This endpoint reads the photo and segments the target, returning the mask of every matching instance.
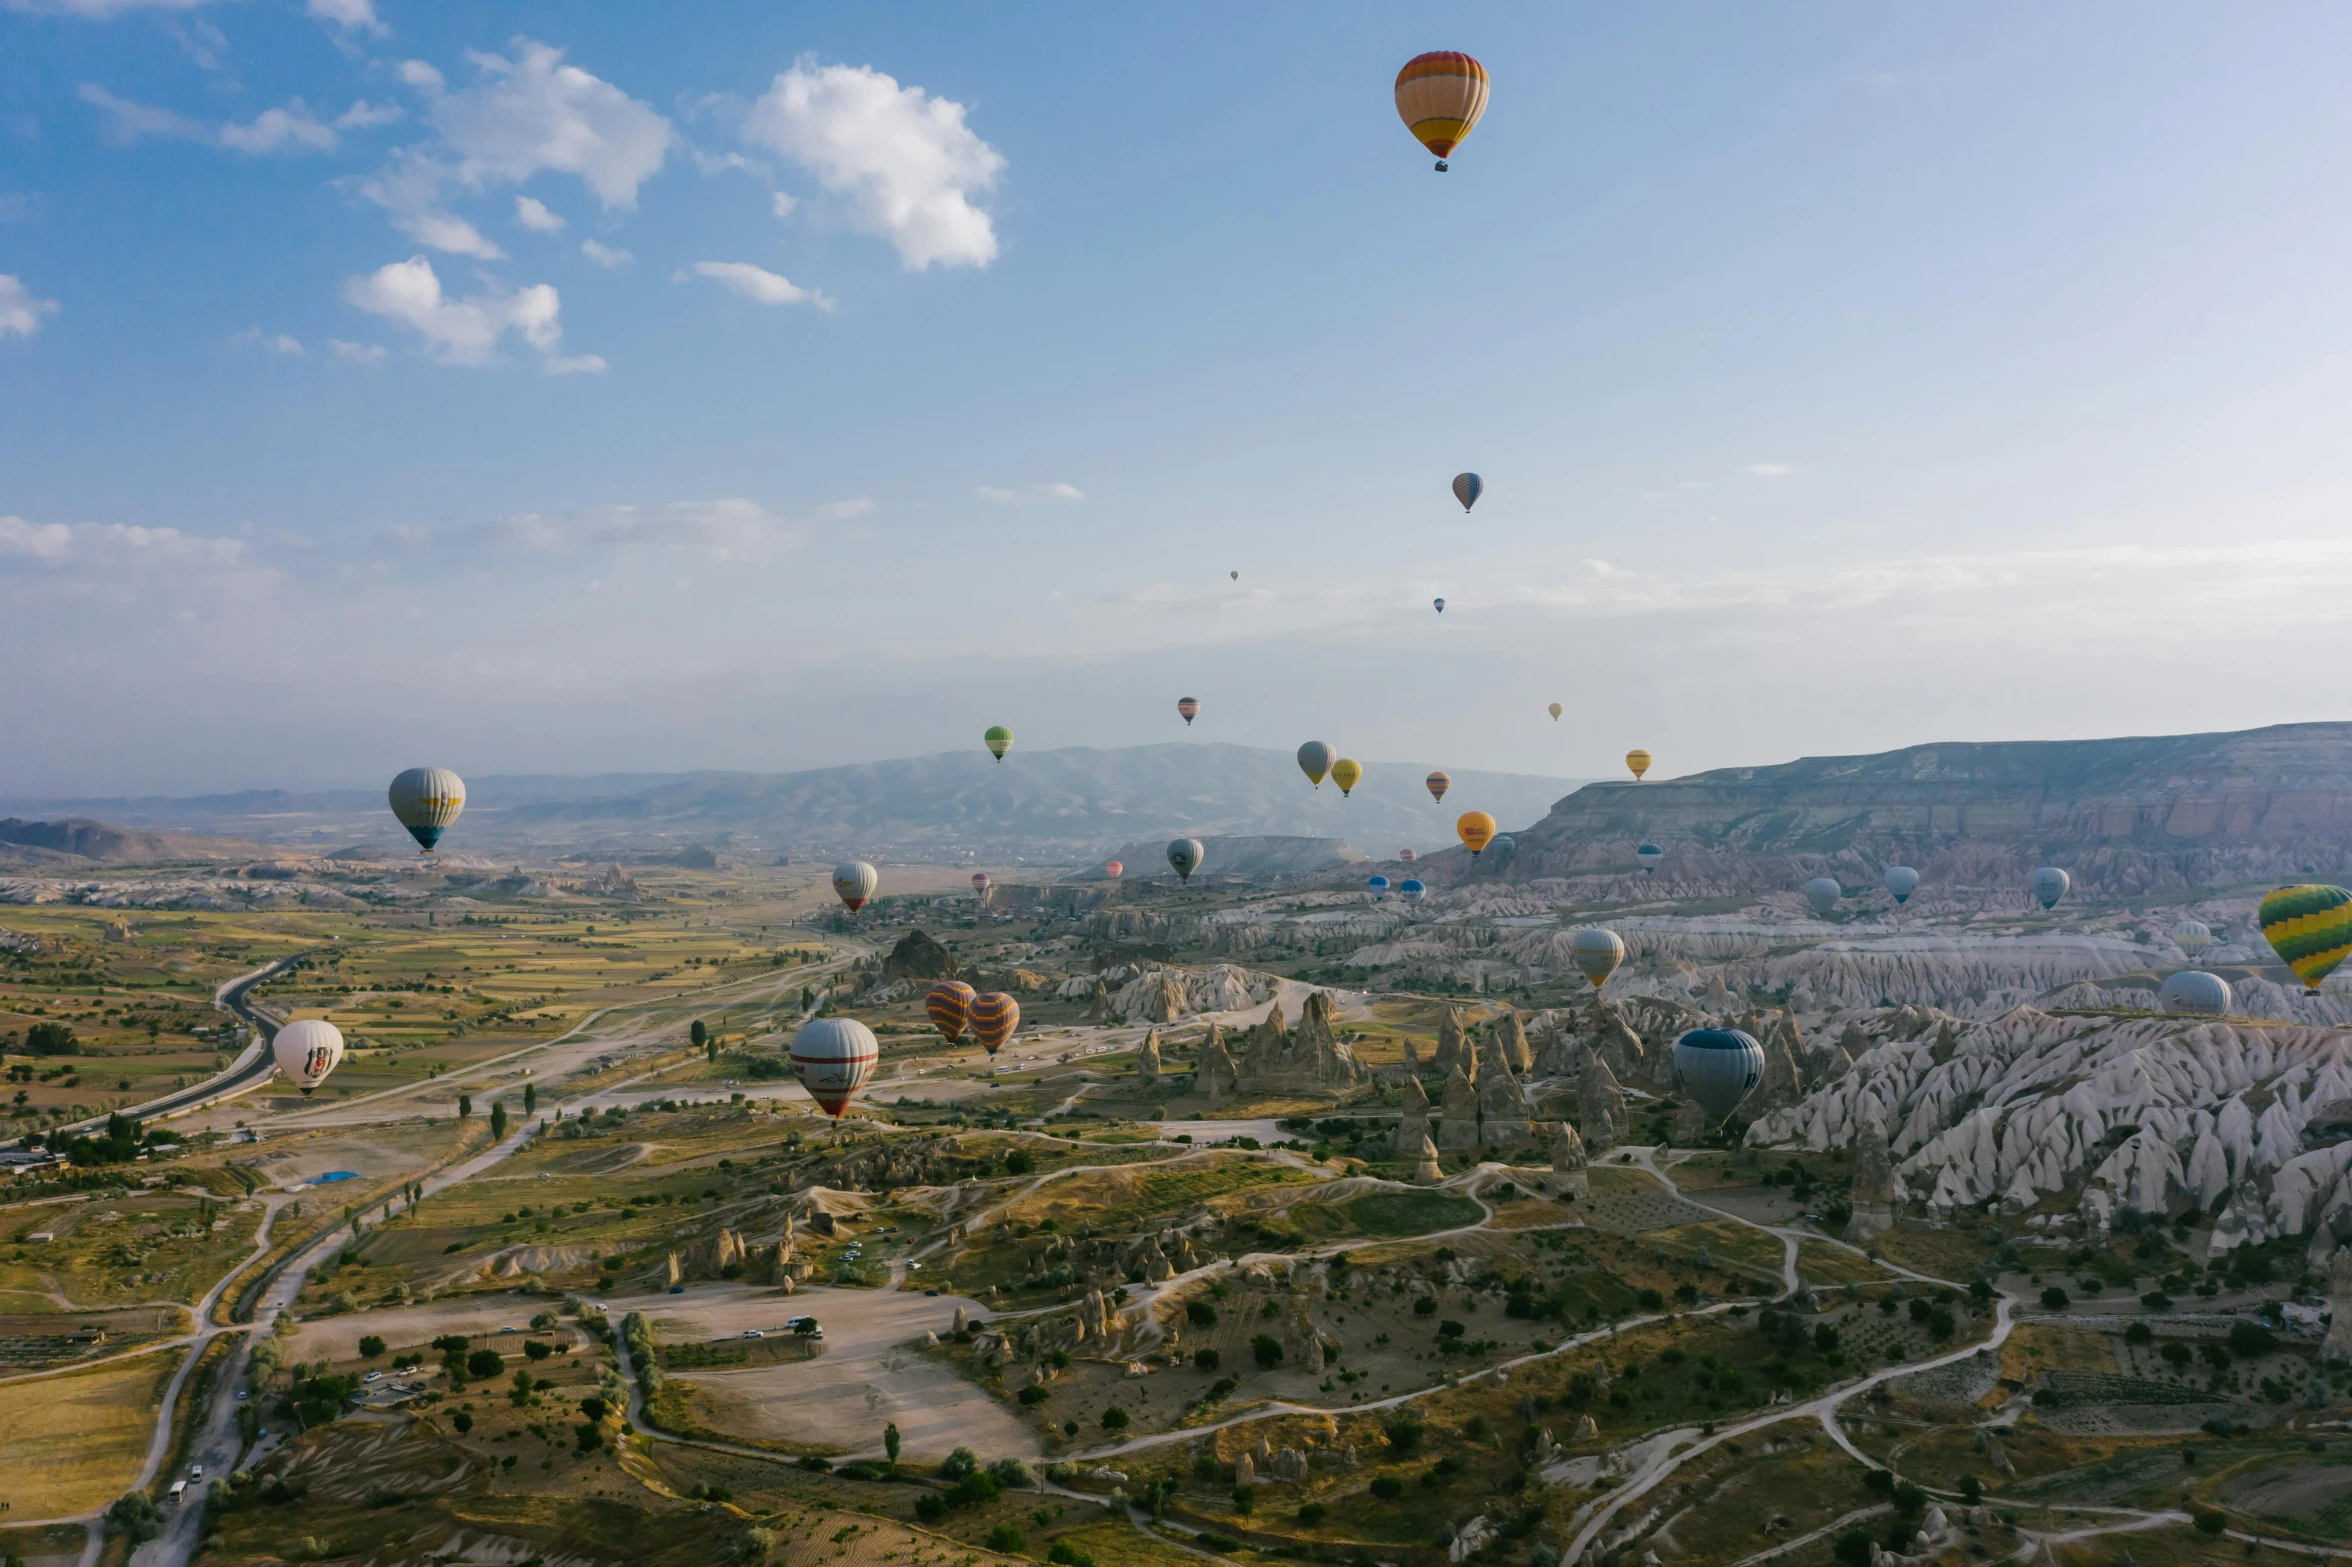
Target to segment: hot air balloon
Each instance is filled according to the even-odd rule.
[[[1487,105],[1490,83],[1484,67],[1473,57],[1455,50],[1418,54],[1399,71],[1394,90],[1398,113],[1412,135],[1436,157],[1436,171],[1445,173],[1451,152],[1471,133]]]
[[[1742,1030],[1708,1028],[1688,1031],[1675,1042],[1673,1057],[1676,1085],[1691,1094],[1711,1123],[1720,1125],[1759,1082],[1764,1066],[1763,1050],[1756,1039]]]
[[[1177,871],[1181,880],[1188,883],[1189,877],[1199,868],[1205,857],[1204,847],[1198,839],[1180,838],[1169,843],[1166,852],[1168,863]]]
[[[995,725],[984,731],[984,744],[1000,764],[1013,742],[1013,733],[1007,726]]]
[[[984,904],[988,899],[992,883],[989,873],[983,871],[973,873],[969,880],[978,900]]]
[[[1451,486],[1454,496],[1462,505],[1467,515],[1483,491],[1483,481],[1475,472],[1463,472],[1452,480]]]
[[[1296,754],[1297,765],[1317,789],[1329,772],[1335,759],[1335,754],[1329,745],[1320,741],[1309,741],[1299,747]]]
[[[1123,874],[1123,863],[1116,859],[1106,862],[1105,869],[1106,875],[1111,879],[1119,879]]]
[[[1416,859],[1416,851],[1411,848],[1404,848],[1399,851],[1397,858],[1403,863],[1413,863]]]
[[[879,1057],[878,1041],[867,1025],[853,1018],[828,1017],[811,1020],[795,1034],[788,1053],[795,1075],[823,1112],[837,1120],[872,1074]]]
[[[2158,1007],[2163,1011],[2196,1015],[2218,1016],[2228,1013],[2232,1000],[2231,988],[2221,977],[2206,971],[2188,970],[2174,973],[2165,980],[2158,993]]]
[[[2170,934],[2176,945],[2185,953],[2193,957],[2213,941],[2212,931],[2202,923],[2193,919],[2187,919],[2175,925]]]
[[[1899,905],[1905,903],[1919,885],[1920,877],[1916,870],[1907,866],[1895,866],[1887,869],[1884,875],[1884,884]]]
[[[1625,955],[1625,944],[1615,932],[1603,928],[1587,927],[1574,932],[1570,944],[1570,962],[1599,990],[1622,962]]]
[[[1644,749],[1636,748],[1626,753],[1625,762],[1639,783],[1652,765],[1652,756]]]
[[[1652,843],[1645,842],[1637,846],[1635,856],[1645,874],[1654,872],[1655,868],[1663,860],[1664,852],[1660,847]]]
[[[1827,916],[1834,910],[1842,894],[1842,888],[1837,880],[1827,877],[1816,877],[1805,883],[1803,890],[1807,901],[1818,915]]]
[[[1425,778],[1425,786],[1435,802],[1441,803],[1451,784],[1450,778],[1444,771],[1433,771]]]
[[[1464,813],[1457,821],[1457,834],[1463,845],[1469,849],[1475,859],[1494,837],[1497,829],[1495,819],[1488,813],[1481,811]]]
[[[967,1010],[970,1030],[992,1057],[1013,1037],[1019,1025],[1020,1009],[1014,996],[998,992],[976,994]]]
[[[872,865],[860,859],[838,864],[832,874],[832,885],[837,894],[853,914],[873,897],[878,886],[878,873]]]
[[[1561,703],[1554,701],[1548,705],[1548,711],[1551,718],[1556,721],[1561,717],[1564,710]]]
[[[1408,904],[1417,904],[1424,895],[1424,884],[1417,879],[1405,879],[1398,889],[1402,900]]]
[[[1391,884],[1389,878],[1379,873],[1368,878],[1367,884],[1373,895],[1376,902],[1384,901]]]
[[[1515,839],[1508,835],[1496,835],[1488,846],[1489,862],[1499,868],[1508,864],[1517,849]]]
[[[279,1029],[271,1043],[272,1055],[279,1072],[307,1098],[329,1075],[344,1056],[344,1039],[337,1027],[323,1020],[311,1019],[292,1022]]]
[[[465,786],[456,773],[440,767],[420,767],[404,770],[392,781],[388,791],[390,807],[396,819],[419,844],[423,853],[431,854],[444,831],[456,821],[465,804]]]
[[[1341,758],[1332,763],[1330,774],[1332,779],[1341,789],[1344,798],[1350,796],[1352,789],[1362,776],[1362,765],[1351,759]]]
[[[2257,911],[2261,931],[2275,952],[2305,985],[2307,994],[2317,995],[2322,981],[2352,952],[2352,892],[2330,885],[2305,884],[2278,889],[2265,897]]]
[[[1235,570],[1229,573],[1231,579],[1237,582],[1239,573]]]
[[[2045,910],[2052,908],[2064,897],[2070,886],[2070,879],[2067,872],[2054,866],[2043,866],[2032,872],[2028,881],[2033,895]]]
[[[1445,606],[1445,598],[1439,597],[1433,600],[1434,607],[1437,613],[1443,614]]]
[[[1200,705],[1198,699],[1187,696],[1179,699],[1177,709],[1185,724],[1189,727],[1197,715]]]
[[[928,1019],[951,1045],[959,1041],[969,1024],[968,1007],[976,993],[972,986],[961,980],[940,980],[926,995],[925,1006]]]

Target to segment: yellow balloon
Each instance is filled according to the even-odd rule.
[[[1625,762],[1638,781],[1642,779],[1652,764],[1652,756],[1644,749],[1636,748],[1626,753]]]
[[[1363,774],[1359,763],[1351,759],[1341,758],[1333,763],[1328,776],[1341,788],[1343,797],[1347,797]]]
[[[1487,812],[1473,811],[1460,816],[1457,823],[1457,835],[1474,857],[1480,854],[1497,833],[1496,820]]]

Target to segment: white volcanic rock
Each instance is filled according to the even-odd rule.
[[[2352,1233],[2352,1142],[2307,1149],[2306,1133],[2320,1110],[2352,1095],[2352,1032],[2308,1027],[2244,1027],[2171,1018],[2060,1018],[2025,1008],[1976,1024],[1940,1018],[1928,1029],[1909,1008],[1879,1015],[1877,1026],[1896,1033],[1869,1045],[1847,1072],[1792,1107],[1762,1115],[1750,1129],[1750,1141],[1823,1150],[1847,1144],[1866,1118],[1883,1117],[1891,1132],[1900,1188],[1940,1211],[1994,1201],[2016,1212],[2077,1186],[2087,1189],[2085,1213],[2094,1226],[2120,1207],[2170,1213],[2232,1197],[2215,1230],[2215,1249],[2309,1231],[2321,1253]]]

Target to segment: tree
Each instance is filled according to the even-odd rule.
[[[461,1092],[458,1097],[457,1104],[457,1112],[460,1119],[470,1118],[472,1114],[472,1102],[469,1095]]]
[[[469,1432],[473,1424],[473,1417],[467,1410],[459,1409],[452,1417],[452,1424],[459,1434],[463,1435]]]
[[[107,1509],[106,1524],[109,1531],[127,1535],[135,1547],[158,1537],[163,1531],[163,1519],[157,1506],[142,1493],[132,1492],[124,1495]]]
[[[1869,1567],[1875,1541],[1868,1533],[1857,1530],[1841,1536],[1833,1548],[1833,1555],[1842,1567]]]
[[[1130,1417],[1124,1409],[1114,1405],[1106,1409],[1101,1417],[1101,1425],[1105,1430],[1115,1432],[1123,1430],[1130,1424]]]
[[[505,1137],[508,1124],[508,1115],[502,1101],[494,1101],[490,1109],[489,1124],[492,1137],[497,1139]]]
[[[537,1092],[535,1083],[526,1083],[523,1092],[523,1108],[526,1115],[536,1114]]]
[[[2048,1310],[2064,1310],[2070,1303],[2070,1297],[2064,1289],[2054,1285],[2044,1289],[2041,1296],[2041,1304]]]
[[[477,1380],[502,1375],[505,1368],[503,1357],[495,1350],[484,1348],[471,1351],[466,1358],[466,1373]]]
[[[357,1344],[361,1357],[370,1359],[379,1357],[385,1352],[386,1346],[385,1340],[380,1336],[371,1334],[362,1336]]]
[[[69,1056],[81,1054],[81,1048],[77,1037],[64,1023],[45,1021],[30,1025],[25,1034],[25,1049],[28,1054],[39,1056]]]
[[[709,1038],[708,1029],[703,1021],[699,1018],[692,1021],[690,1028],[690,1042],[697,1049],[704,1048]]]
[[[1251,1346],[1253,1357],[1261,1369],[1270,1369],[1284,1361],[1283,1345],[1271,1335],[1262,1333],[1252,1337]]]
[[[1958,1487],[1963,1500],[1968,1505],[1973,1506],[1980,1502],[1983,1494],[1983,1483],[1977,1475],[1969,1474],[1961,1477]]]
[[[883,1439],[884,1446],[889,1463],[895,1467],[898,1460],[902,1445],[901,1434],[894,1422],[886,1425]]]
[[[2218,1538],[2227,1528],[2227,1516],[2218,1509],[2198,1508],[2194,1515],[2194,1525],[2197,1530],[2209,1536]]]

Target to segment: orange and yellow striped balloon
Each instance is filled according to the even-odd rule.
[[[1488,103],[1490,85],[1487,71],[1474,57],[1457,51],[1437,51],[1417,55],[1400,70],[1394,85],[1397,112],[1411,134],[1437,158],[1436,170],[1445,171],[1450,154],[1473,130]]]
[[[1018,1002],[1011,995],[999,992],[977,994],[966,1008],[970,1030],[992,1057],[1017,1031],[1020,1017]]]

